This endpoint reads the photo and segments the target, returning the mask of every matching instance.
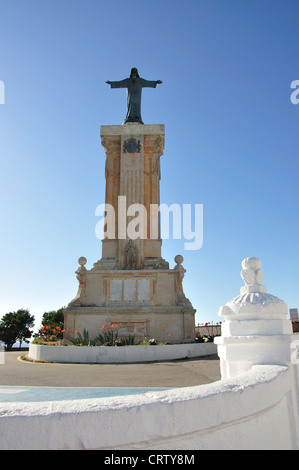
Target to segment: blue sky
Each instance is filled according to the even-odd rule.
[[[65,306],[77,293],[77,281],[74,273],[79,256],[86,256],[88,269],[101,257],[101,242],[95,237],[96,207],[104,201],[104,151],[100,142],[100,125],[122,124],[126,110],[126,90],[112,90],[104,81],[125,79],[134,65],[143,78],[164,81],[155,90],[144,89],[142,101],[142,116],[145,124],[165,124],[165,150],[161,162],[161,203],[204,204],[204,243],[199,251],[184,251],[184,240],[164,240],[162,256],[174,266],[174,257],[179,253],[184,256],[183,264],[187,271],[184,281],[185,293],[197,310],[196,322],[219,321],[218,308],[239,294],[241,262],[247,256],[261,257],[265,283],[269,292],[281,298],[292,308],[299,308],[298,278],[299,244],[298,202],[299,144],[299,106],[291,103],[291,82],[299,79],[299,30],[298,26],[299,4],[297,0],[142,0],[1,0],[0,59],[0,79],[5,85],[5,104],[0,104],[0,126],[1,282],[0,315],[19,308],[29,308],[39,326],[43,312]]]

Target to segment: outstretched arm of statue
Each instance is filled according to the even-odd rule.
[[[125,80],[117,81],[106,81],[106,83],[110,85],[112,89],[113,88],[126,88],[128,85],[128,79],[123,79]]]
[[[140,81],[142,87],[150,87],[155,88],[157,84],[161,84],[162,82],[161,80],[157,80],[153,81],[146,80],[141,78]]]

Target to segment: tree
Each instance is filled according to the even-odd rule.
[[[43,315],[41,324],[43,325],[41,326],[59,326],[62,330],[64,326],[64,309],[66,308],[61,308],[60,310],[54,311],[45,312]]]
[[[0,340],[6,345],[7,349],[11,349],[15,342],[19,341],[21,346],[22,342],[26,341],[26,340],[31,338],[33,332],[29,328],[33,327],[35,319],[33,315],[30,314],[29,310],[24,309],[20,309],[16,312],[10,312],[4,315],[1,320],[0,325]]]

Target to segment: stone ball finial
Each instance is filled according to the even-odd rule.
[[[183,263],[184,259],[182,255],[176,255],[174,259],[174,261],[178,264],[176,265],[181,265]]]
[[[83,267],[84,267],[87,262],[87,259],[84,257],[80,257],[78,260],[79,265]]]

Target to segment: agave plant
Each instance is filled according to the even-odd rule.
[[[90,340],[89,336],[89,332],[85,329],[84,328],[83,333],[77,330],[76,332],[77,334],[77,338],[70,338],[71,343],[77,346],[95,346],[97,341],[97,338],[93,340]]]
[[[98,341],[103,345],[108,346],[113,346],[118,337],[118,330],[114,330],[115,324],[112,324],[110,330],[104,331],[106,330],[106,326],[101,327],[101,331],[103,331],[103,333],[99,333],[97,340]]]
[[[131,336],[131,335],[127,336],[121,338],[124,346],[125,344],[126,346],[130,345],[134,345],[135,343],[135,335]]]

